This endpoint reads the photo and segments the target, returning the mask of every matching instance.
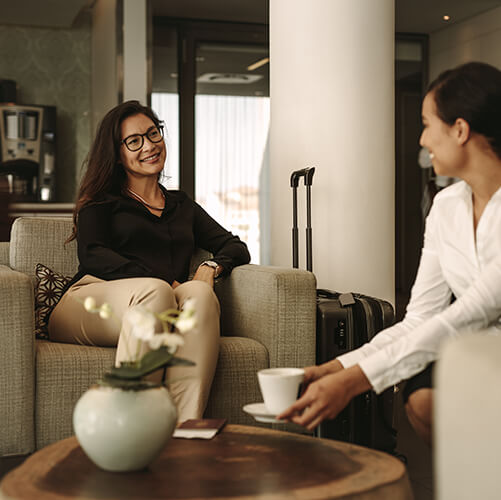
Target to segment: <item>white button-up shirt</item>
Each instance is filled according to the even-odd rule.
[[[409,378],[424,369],[429,362],[437,359],[440,346],[444,339],[457,336],[463,332],[488,329],[488,333],[501,334],[499,319],[501,314],[501,188],[491,197],[474,232],[472,194],[470,186],[462,181],[438,192],[426,222],[426,228],[420,264],[405,317],[402,321],[376,335],[371,341],[358,349],[337,358],[345,368],[358,363],[377,393],[392,385]],[[450,305],[451,293],[458,299]]]

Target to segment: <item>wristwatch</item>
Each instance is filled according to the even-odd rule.
[[[215,271],[214,279],[215,278],[217,278],[220,274],[222,270],[221,266],[217,263],[215,261],[209,260],[207,260],[203,262],[202,261],[201,266],[205,265],[210,267],[214,269]]]

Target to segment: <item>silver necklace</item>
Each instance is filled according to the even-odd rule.
[[[162,210],[165,208],[163,207],[157,207],[153,206],[150,204],[139,195],[133,191],[129,188],[127,188],[127,191],[140,201],[142,203],[149,208],[155,210]],[[165,195],[161,189],[161,193],[163,197],[164,201],[164,206],[165,204]]]

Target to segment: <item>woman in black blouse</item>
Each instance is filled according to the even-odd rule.
[[[196,302],[197,327],[184,335],[185,343],[178,351],[178,355],[195,361],[196,367],[184,368],[176,367],[175,378],[182,378],[169,387],[177,404],[180,420],[201,417],[205,408],[217,360],[219,340],[219,304],[213,289],[214,278],[230,273],[234,266],[248,263],[250,259],[246,246],[240,239],[224,229],[182,191],[168,191],[157,182],[164,166],[166,151],[161,123],[153,111],[136,101],[128,101],[117,106],[106,115],[99,126],[87,163],[87,169],[80,186],[74,214],[74,228],[69,240],[77,238],[80,268],[49,319],[49,333],[51,340],[89,345],[110,346],[118,345],[116,363],[129,359],[128,352],[136,352],[137,343],[129,333],[125,321],[122,330],[116,322],[87,313],[80,302],[90,295],[100,304],[107,302],[120,319],[130,306],[141,305],[157,313],[172,307],[180,309],[187,298],[194,298]],[[187,281],[190,263],[195,248],[204,248],[214,255],[213,260],[201,263],[191,281]]]

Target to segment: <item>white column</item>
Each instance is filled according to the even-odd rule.
[[[394,0],[270,0],[271,114],[270,144],[271,180],[271,260],[274,265],[291,266],[292,195],[289,180],[291,171],[314,165],[316,170],[312,191],[313,267],[319,286],[341,291],[357,291],[394,301]],[[305,233],[303,229],[305,217],[301,217],[300,236],[301,264],[304,268]],[[300,212],[304,213],[304,187],[302,183],[299,192]]]
[[[143,104],[147,104],[147,78],[148,74],[147,67],[147,0],[123,0],[123,100],[125,101],[133,99],[138,100]]]
[[[93,135],[98,123],[109,110],[124,100],[135,99],[146,105],[147,101],[148,75],[147,41],[148,27],[148,5],[147,0],[97,0],[93,7],[92,46],[92,132]]]
[[[117,13],[117,0],[97,0],[93,6],[92,17],[92,34],[91,38],[92,54],[92,67],[91,78],[92,100],[92,137],[99,122],[110,109],[118,104],[118,94],[119,84],[117,74]]]

